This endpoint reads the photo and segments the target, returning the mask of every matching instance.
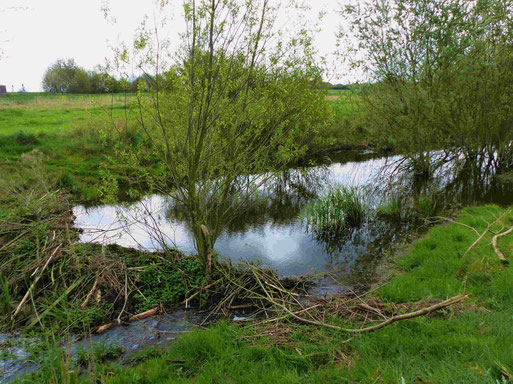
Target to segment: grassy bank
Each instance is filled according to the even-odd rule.
[[[105,124],[124,117],[126,112],[124,105],[134,98],[129,95],[62,95],[40,94],[11,94],[0,99],[0,173],[9,175],[26,159],[37,156],[43,160],[45,171],[55,180],[58,187],[68,190],[74,200],[87,202],[97,200],[100,196],[101,179],[105,170],[115,174],[121,183],[129,183],[129,173],[108,161],[109,150],[98,133]]]
[[[77,243],[79,232],[73,227],[74,221],[71,202],[67,194],[57,188],[41,159],[33,157],[23,161],[11,177],[0,180],[0,333],[14,330],[54,332],[58,335],[69,332],[83,333],[114,320],[123,321],[133,315],[161,305],[173,305],[184,299],[189,292],[204,283],[203,270],[195,257],[188,257],[173,249],[153,253],[120,247]]]
[[[513,381],[513,328],[510,323],[513,316],[513,270],[500,262],[491,244],[494,233],[502,233],[513,225],[513,212],[494,206],[484,206],[465,209],[453,224],[449,221],[430,230],[427,236],[390,260],[397,273],[379,289],[361,299],[379,309],[384,316],[411,311],[460,293],[470,294],[471,298],[465,302],[428,316],[398,322],[374,332],[351,337],[345,332],[285,321],[277,323],[240,325],[222,323],[208,330],[193,332],[175,341],[167,351],[152,350],[140,355],[132,366],[94,365],[94,378],[103,383],[174,383],[178,382],[292,383],[477,383],[504,384]],[[340,309],[343,298],[325,303],[331,310],[323,312],[328,323],[357,328],[362,325],[362,317],[353,318]],[[497,247],[510,261],[513,256],[513,233],[499,238]],[[42,382],[48,382],[49,376],[38,376]],[[486,231],[485,235],[472,247],[479,235]],[[383,321],[370,313],[367,318]],[[36,374],[26,382],[37,382]],[[80,381],[76,373],[66,374]]]
[[[83,202],[96,202],[101,196],[102,179],[108,173],[117,179],[121,191],[133,183],[134,175],[108,159],[112,151],[105,139],[105,132],[112,129],[117,120],[136,118],[125,107],[126,102],[131,103],[134,99],[133,95],[58,95],[30,93],[26,94],[11,94],[0,99],[0,173],[9,174],[17,167],[20,161],[35,154],[43,158],[46,172],[56,181],[59,187],[69,191],[73,200]],[[347,92],[327,95],[327,101],[331,107],[330,123],[315,138],[310,147],[310,153],[322,153],[332,149],[358,147],[366,142],[364,131],[358,130],[356,121],[357,109],[352,92]]]

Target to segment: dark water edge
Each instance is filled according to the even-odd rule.
[[[75,338],[63,343],[63,352],[68,354],[75,363],[82,354],[94,350],[95,346],[101,345],[107,348],[115,348],[122,352],[118,359],[122,363],[127,363],[139,352],[152,347],[164,347],[184,333],[199,327],[205,316],[195,311],[179,310],[169,311],[169,313],[133,322],[128,325],[112,327],[102,334],[94,334],[81,339]],[[37,357],[28,352],[45,344],[39,338],[26,338],[16,334],[0,334],[0,383],[9,383],[27,374],[38,370]],[[39,350],[38,355],[45,354],[44,350]]]

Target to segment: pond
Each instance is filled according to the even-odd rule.
[[[287,170],[266,184],[264,198],[257,200],[225,228],[215,245],[215,249],[222,258],[228,258],[233,262],[248,261],[261,263],[285,275],[298,275],[335,270],[340,277],[353,277],[361,283],[373,278],[373,274],[391,244],[405,238],[409,229],[413,229],[412,222],[407,220],[385,220],[377,217],[375,208],[389,196],[392,185],[391,180],[400,180],[400,199],[407,200],[415,193],[437,190],[440,201],[454,200],[460,203],[489,202],[508,203],[513,197],[511,186],[503,187],[489,181],[485,189],[460,174],[447,176],[453,164],[446,164],[443,175],[434,179],[430,186],[418,185],[409,177],[399,177],[393,166],[401,161],[401,156],[384,156],[369,152],[353,152],[347,151],[319,159],[311,166]],[[78,206],[74,208],[77,227],[83,230],[79,241],[86,242],[115,243],[123,246],[151,250],[161,249],[163,243],[177,248],[188,255],[195,252],[193,238],[186,222],[180,219],[171,198],[153,195],[139,202],[127,205],[88,207]],[[323,237],[310,232],[300,218],[300,213],[307,203],[319,197],[332,186],[358,186],[364,191],[366,205],[370,208],[368,218],[361,227],[335,239]]]

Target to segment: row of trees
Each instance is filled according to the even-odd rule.
[[[129,92],[136,92],[139,86],[143,85],[146,86],[149,82],[149,78],[144,76],[131,79],[124,79],[118,80],[100,68],[98,68],[92,71],[88,71],[77,65],[72,58],[67,60],[58,60],[47,69],[44,75],[42,84],[44,92],[57,93],[79,93],[86,94],[91,93],[95,94],[108,93]]]

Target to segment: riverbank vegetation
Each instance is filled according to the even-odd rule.
[[[497,255],[497,248],[510,259],[513,255],[510,245],[513,238],[511,233],[497,238],[496,249],[493,240],[513,225],[512,211],[494,206],[467,208],[456,217],[447,219],[447,223],[431,229],[427,236],[389,260],[396,272],[392,278],[364,294],[349,294],[318,301],[300,315],[310,320],[342,327],[361,327],[379,323],[394,315],[403,314],[438,303],[445,299],[459,294],[470,295],[468,299],[437,313],[391,324],[373,332],[355,335],[323,326],[306,325],[288,314],[286,321],[259,321],[245,325],[222,323],[208,330],[195,331],[177,340],[166,350],[152,349],[138,356],[133,365],[126,367],[115,363],[99,364],[89,368],[95,376],[79,378],[79,371],[73,366],[63,371],[46,369],[27,378],[25,382],[50,381],[49,371],[56,380],[86,381],[94,379],[106,383],[154,383],[219,381],[256,382],[375,382],[392,383],[421,381],[447,383],[478,383],[503,384],[512,379],[513,353],[511,342],[513,329],[508,325],[511,315],[513,272],[503,264]]]
[[[324,232],[335,233],[341,233],[350,228],[356,228],[361,226],[366,217],[368,212],[368,208],[363,200],[362,191],[355,187],[336,187],[328,190],[326,194],[305,207],[301,213],[302,219],[308,227],[310,231],[320,234]]]
[[[513,32],[513,3],[509,1],[437,1],[396,0],[386,3],[372,2],[362,7],[356,5],[346,7],[344,14],[352,24],[346,31],[349,46],[353,41],[359,54],[354,56],[353,63],[370,76],[369,83],[361,87],[359,96],[364,113],[362,125],[372,133],[377,133],[380,138],[376,143],[385,147],[397,147],[410,159],[406,164],[419,177],[428,177],[449,162],[457,160],[458,168],[474,173],[476,179],[484,179],[511,167],[513,159],[511,144],[513,139],[512,100],[509,96],[512,92]],[[430,151],[442,149],[445,156],[432,157]]]
[[[511,205],[513,154],[513,1],[443,1],[396,0],[346,8],[342,15],[351,23],[348,33],[358,45],[355,65],[363,69],[368,82],[345,89],[327,89],[309,28],[301,24],[290,39],[273,29],[280,9],[267,2],[201,2],[185,1],[186,30],[181,48],[172,53],[154,30],[140,29],[131,48],[118,51],[118,71],[135,66],[150,74],[131,93],[106,95],[10,94],[0,100],[0,331],[22,330],[26,335],[54,340],[31,356],[42,367],[19,382],[165,383],[170,382],[362,382],[409,383],[418,382],[506,384],[513,381],[513,270],[508,265],[513,257],[513,213]],[[345,293],[322,297],[309,294],[310,277],[285,278],[259,264],[234,265],[216,252],[216,241],[234,220],[271,209],[290,209],[299,214],[314,240],[339,250],[360,227],[378,244],[379,255],[370,255],[387,273],[360,282]],[[187,256],[161,240],[159,253],[77,241],[81,232],[74,227],[73,206],[78,203],[127,202],[157,192],[175,203],[166,212],[178,216],[191,235],[196,252]],[[154,348],[134,357],[129,365],[105,361],[122,353],[113,345],[75,357],[62,349],[62,337],[100,332],[179,306],[206,309],[210,319],[224,320],[207,330],[196,330],[173,342],[166,350]],[[350,148],[397,151],[368,189],[323,184],[316,174],[308,187],[285,174],[292,165],[313,165],[315,156]],[[75,83],[88,76],[72,62],[59,62],[49,69],[45,84],[50,92],[73,92]],[[431,228],[425,237],[397,252],[397,228],[410,234]],[[51,86],[52,74],[72,69],[78,78]],[[235,309],[253,314],[244,325],[228,322]],[[501,199],[504,205],[464,206]],[[309,167],[293,171],[305,180]],[[384,222],[378,229],[366,224],[373,220]],[[336,272],[320,276],[337,281]],[[269,45],[279,35],[281,44]],[[100,89],[114,91],[106,82]],[[275,191],[276,201],[265,196]]]
[[[59,191],[46,175],[40,158],[26,159],[17,177],[1,181],[0,186],[0,280],[3,289],[0,298],[0,330],[5,331],[24,329],[52,330],[59,334],[72,331],[82,334],[114,321],[125,322],[132,316],[165,305],[173,305],[185,299],[195,289],[206,283],[199,263],[192,257],[188,257],[173,249],[169,249],[156,253],[146,252],[114,246],[104,246],[97,244],[76,244],[79,234],[73,225],[74,221],[71,202],[65,192]]]

